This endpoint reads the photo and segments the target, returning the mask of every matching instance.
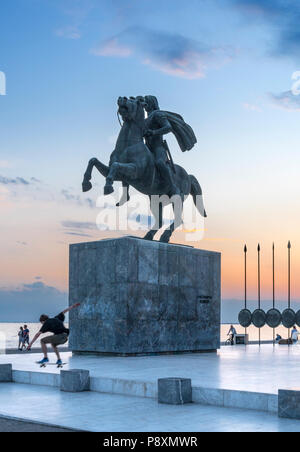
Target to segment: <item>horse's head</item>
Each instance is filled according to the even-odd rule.
[[[134,121],[137,123],[141,123],[145,120],[144,105],[144,98],[140,96],[136,97],[137,98],[131,97],[130,98],[124,97],[118,97],[118,108],[119,106],[118,112],[121,116],[124,122]]]

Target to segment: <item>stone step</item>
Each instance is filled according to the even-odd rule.
[[[265,393],[241,391],[227,389],[209,388],[194,386],[192,388],[192,398],[193,402],[198,404],[222,407],[248,409],[273,413],[277,413],[278,409],[278,395]],[[157,397],[157,383],[151,382],[103,377],[90,377],[90,390],[96,392],[110,394],[123,395],[156,399]],[[12,374],[13,382],[41,386],[60,387],[60,374],[48,372],[37,372],[17,370],[13,370]]]
[[[276,413],[278,412],[278,394],[272,394],[256,392],[251,392],[236,390],[213,388],[193,387],[193,403],[230,408],[237,408]]]

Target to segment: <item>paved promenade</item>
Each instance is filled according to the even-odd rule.
[[[97,432],[118,432],[122,431],[129,432],[159,432],[163,431],[172,432],[180,431],[187,432],[265,432],[300,432],[300,422],[278,418],[277,416],[266,413],[253,411],[203,406],[195,404],[180,406],[159,405],[156,400],[142,398],[93,393],[82,393],[78,394],[62,393],[55,388],[16,384],[0,384],[0,415],[16,417],[20,417],[20,400],[26,408],[25,420],[51,424],[55,426]]]
[[[291,388],[299,385],[300,365],[300,345],[292,346],[264,345],[260,346],[252,345],[248,346],[224,347],[216,354],[202,354],[168,355],[137,357],[72,356],[71,352],[62,354],[63,360],[67,362],[65,369],[74,368],[90,369],[91,376],[106,378],[112,378],[156,383],[158,378],[175,376],[191,378],[194,386],[276,394],[279,388]],[[0,363],[13,363],[13,369],[34,372],[42,371],[36,363],[40,356],[23,353],[18,355],[0,355]],[[60,370],[53,366],[48,366],[43,372],[59,374]],[[51,354],[50,359],[55,363],[55,356]]]
[[[54,426],[69,429],[95,431],[187,431],[300,431],[300,421],[281,420],[277,416],[277,397],[278,389],[298,387],[300,368],[300,346],[283,347],[268,345],[262,346],[250,346],[224,347],[216,354],[196,354],[132,357],[92,356],[73,356],[70,352],[62,354],[66,369],[78,368],[90,370],[91,379],[91,392],[72,394],[59,392],[60,371],[54,364],[42,369],[35,362],[40,356],[27,354],[9,355],[0,355],[0,363],[12,363],[14,383],[0,384],[0,416],[16,418],[20,415],[19,405],[21,400],[26,408],[26,416],[22,419],[28,422],[48,423]],[[158,405],[157,400],[157,378],[172,376],[192,378],[194,404],[182,406]],[[55,363],[55,356],[50,354],[50,362]]]

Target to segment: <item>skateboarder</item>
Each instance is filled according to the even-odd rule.
[[[40,320],[42,324],[40,331],[36,334],[31,342],[28,346],[27,350],[30,350],[32,346],[42,333],[43,334],[49,332],[53,333],[53,335],[45,337],[41,339],[41,346],[45,357],[37,364],[45,364],[49,363],[47,347],[46,343],[47,344],[51,344],[55,353],[57,357],[57,365],[62,365],[62,363],[59,352],[57,346],[64,344],[68,341],[69,329],[65,328],[64,323],[66,313],[81,305],[78,303],[66,309],[61,313],[53,318],[49,318],[46,314],[41,315]]]

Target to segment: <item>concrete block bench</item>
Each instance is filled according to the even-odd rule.
[[[158,403],[178,405],[181,404],[192,403],[192,390],[191,379],[183,378],[163,378],[158,380]]]
[[[12,364],[0,364],[0,383],[3,382],[12,382]]]
[[[73,369],[71,370],[62,370],[60,374],[61,376],[60,390],[66,392],[81,392],[90,390],[90,381],[89,370]]]
[[[283,389],[278,391],[278,416],[282,418],[296,419],[300,419],[300,388],[293,389],[289,389],[287,390]]]

